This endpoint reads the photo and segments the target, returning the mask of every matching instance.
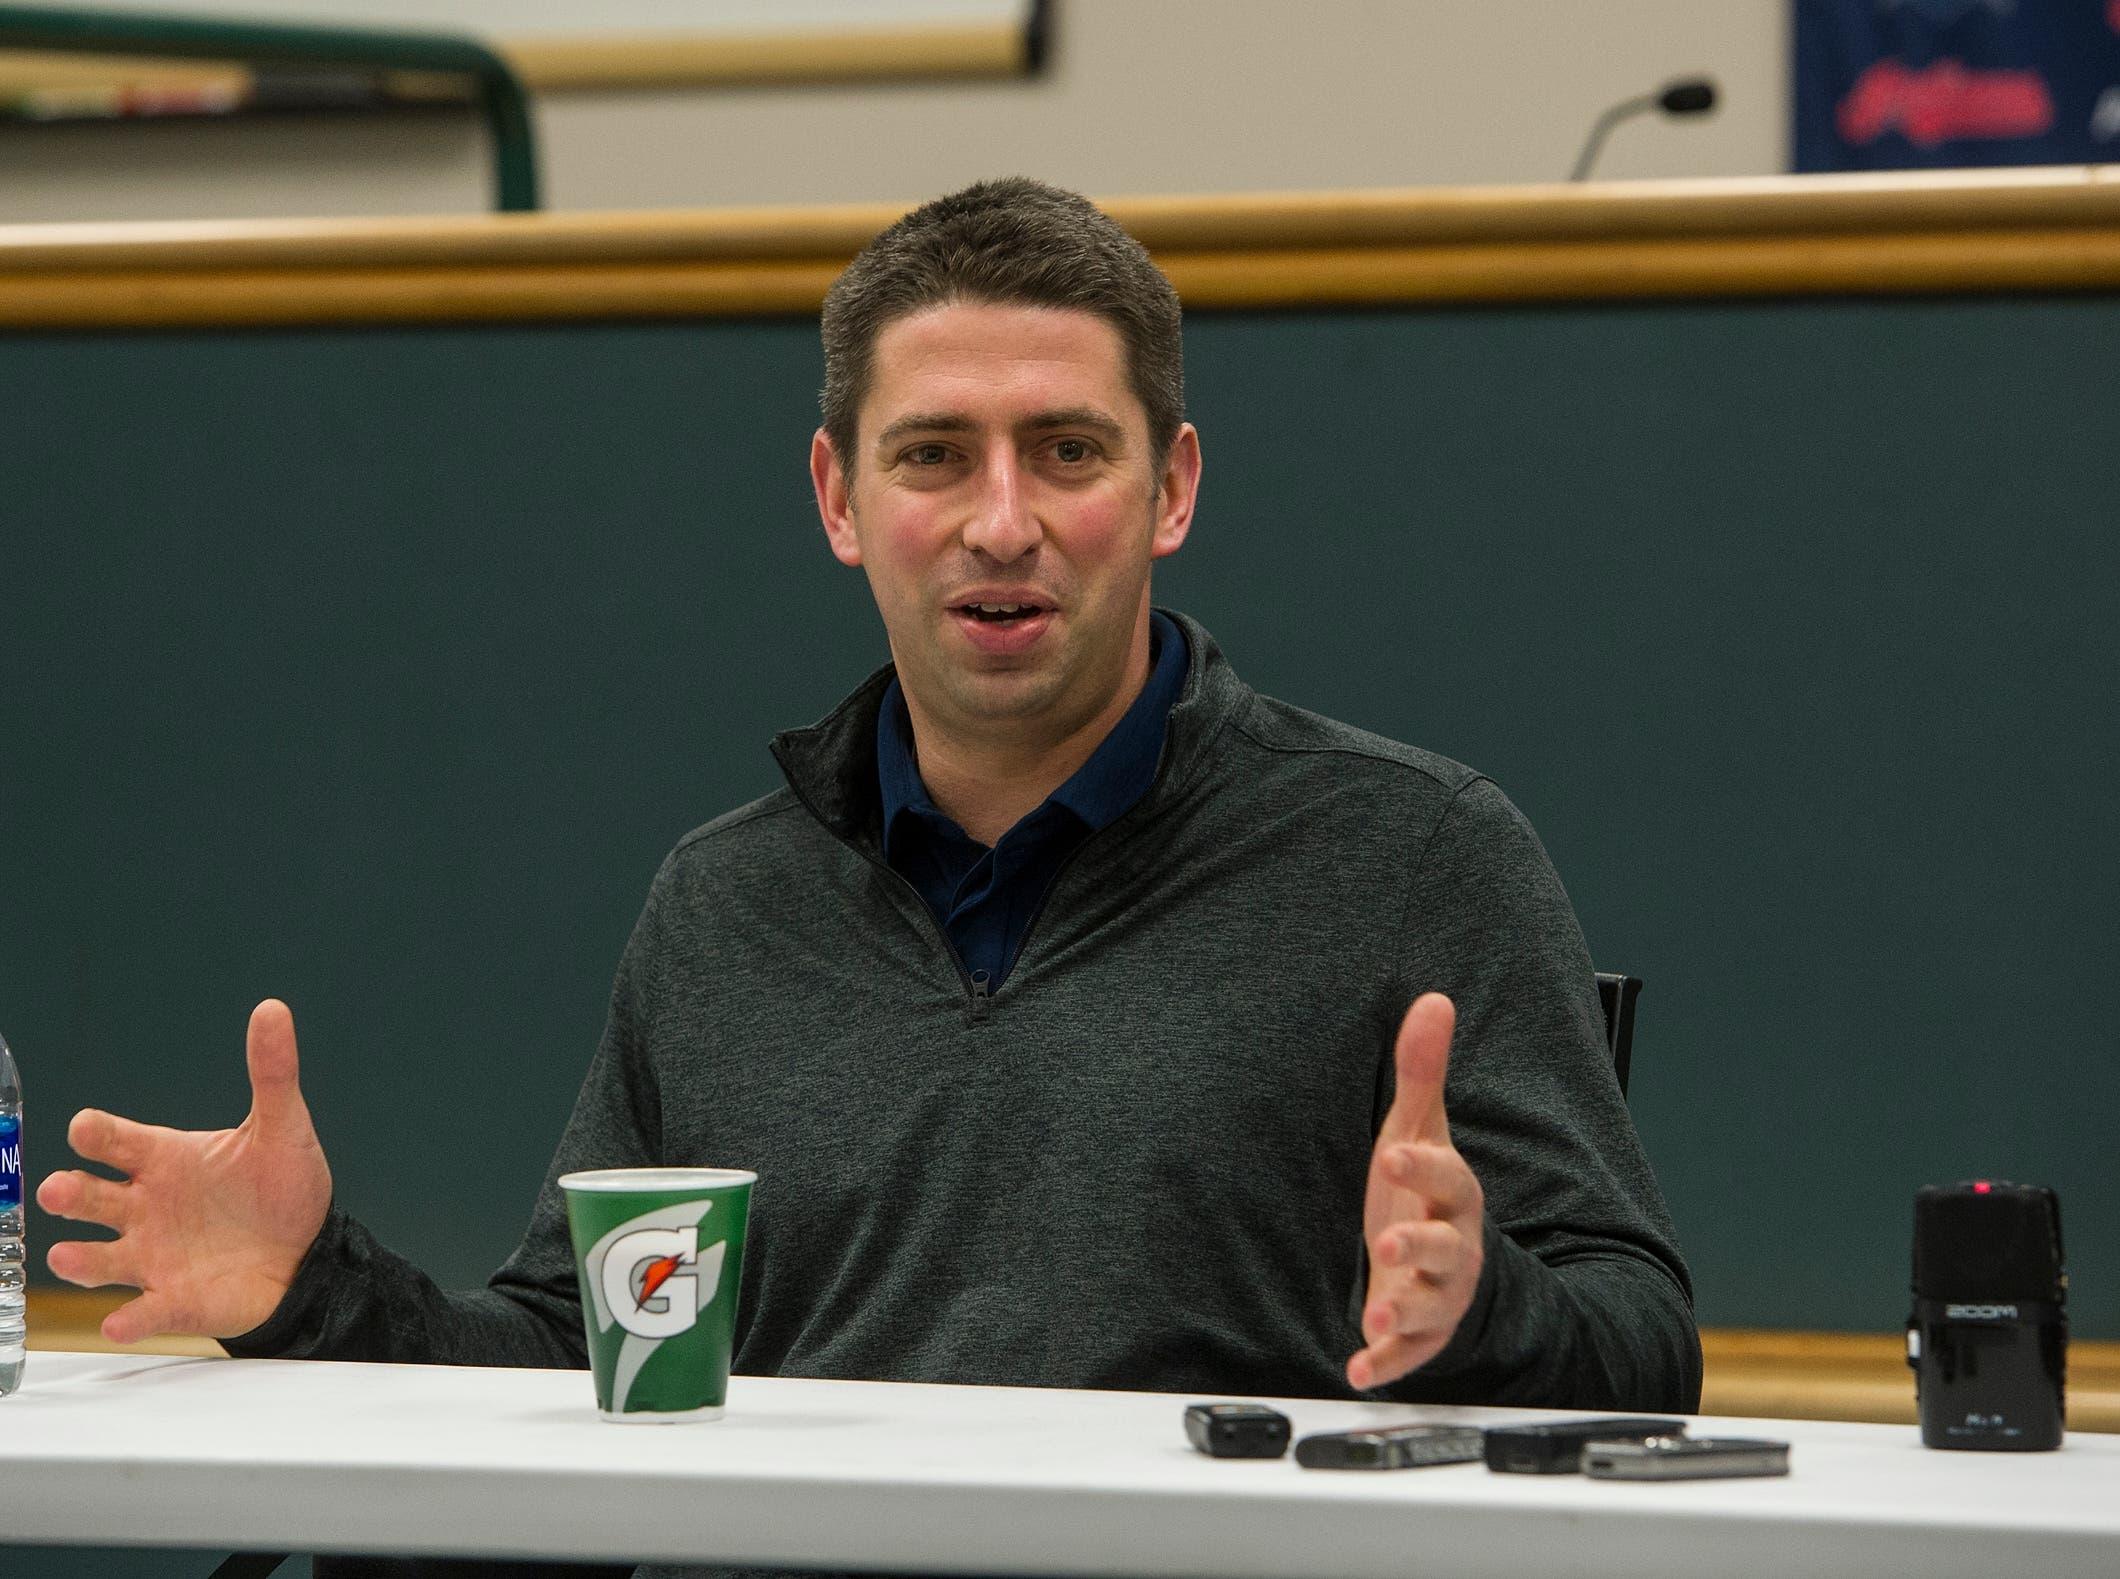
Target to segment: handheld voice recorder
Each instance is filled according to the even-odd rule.
[[[1912,1284],[1913,1306],[1907,1324],[1907,1359],[1915,1373],[1922,1442],[1932,1448],[2016,1451],[2053,1450],[2063,1443],[2067,1336],[2066,1289],[2058,1200],[2050,1188],[1981,1180],[1923,1188],[1916,1193]]]

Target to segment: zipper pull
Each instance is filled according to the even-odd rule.
[[[971,973],[971,995],[967,1023],[974,1025],[984,1023],[988,1015],[990,976],[987,971],[982,970]]]

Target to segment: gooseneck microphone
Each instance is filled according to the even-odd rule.
[[[2057,1196],[2048,1188],[1981,1180],[1919,1189],[1916,1196],[1912,1283],[1913,1307],[1907,1326],[1908,1362],[1915,1372],[1922,1440],[1926,1447],[2010,1451],[2050,1450],[2060,1446],[2063,1435],[2066,1348],[2065,1277]]]
[[[1578,182],[1586,179],[1606,139],[1618,124],[1634,116],[1654,111],[1675,117],[1705,114],[1713,110],[1718,100],[1718,90],[1712,78],[1700,77],[1673,80],[1656,93],[1624,100],[1606,110],[1593,126],[1569,179]]]

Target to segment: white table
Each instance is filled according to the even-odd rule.
[[[2072,1436],[2060,1453],[2015,1455],[1927,1452],[1911,1427],[1701,1419],[1694,1433],[1783,1436],[1793,1443],[1791,1478],[1650,1485],[1493,1474],[1474,1464],[1382,1474],[1306,1472],[1291,1461],[1209,1461],[1184,1444],[1180,1396],[736,1378],[723,1422],[655,1428],[601,1423],[586,1373],[36,1353],[20,1393],[0,1402],[0,1542],[636,1558],[948,1572],[1320,1579],[1507,1576],[1923,1575],[1928,1579],[2120,1574],[2120,1436]],[[1529,1411],[1428,1409],[1300,1400],[1281,1402],[1300,1433],[1377,1421],[1539,1418]]]

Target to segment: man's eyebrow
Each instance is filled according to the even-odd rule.
[[[1022,424],[1025,429],[1036,431],[1060,428],[1087,428],[1114,446],[1124,440],[1125,426],[1111,416],[1093,407],[1081,406],[1038,413]]]
[[[884,428],[879,434],[876,442],[880,449],[911,433],[922,432],[960,433],[972,430],[975,425],[969,418],[959,413],[934,412],[930,413],[911,413],[901,417]]]

